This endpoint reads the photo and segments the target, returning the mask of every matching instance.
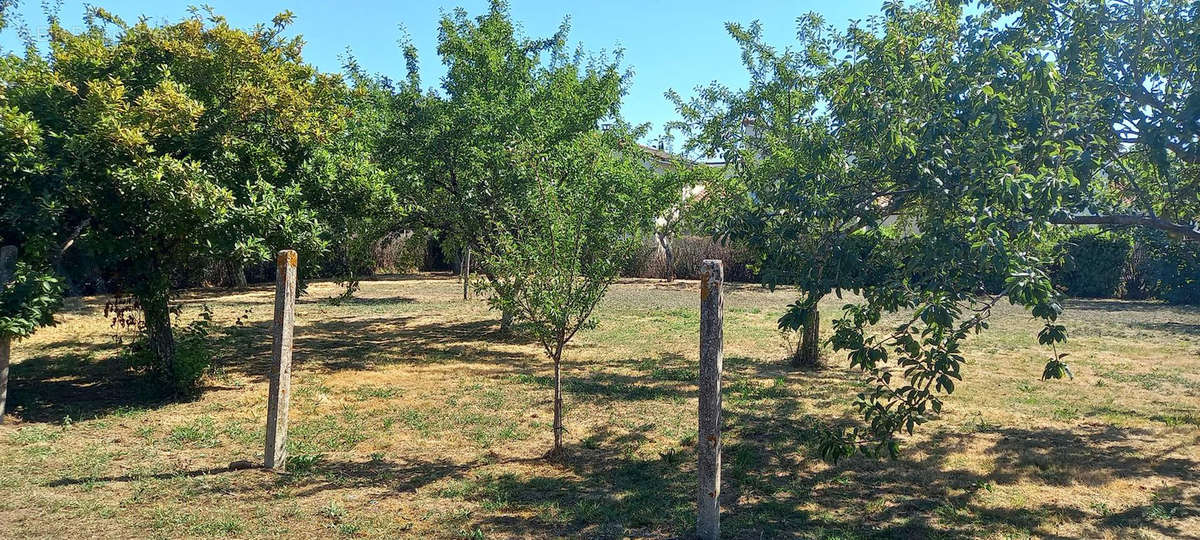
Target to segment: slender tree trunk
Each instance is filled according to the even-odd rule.
[[[553,458],[561,458],[564,452],[562,441],[562,435],[564,430],[562,419],[562,405],[561,366],[561,346],[554,359],[554,412],[553,419],[554,447],[550,455]]]
[[[244,288],[248,286],[245,268],[242,262],[233,262],[231,265],[232,277],[234,286],[238,288]]]
[[[169,293],[165,291],[155,293],[139,298],[144,317],[149,345],[156,360],[157,366],[165,380],[173,384],[175,380],[175,342],[170,320]]]
[[[676,278],[674,255],[668,236],[664,234],[656,234],[658,240],[664,251],[665,261],[664,279],[669,282],[671,282]]]
[[[501,334],[506,335],[511,334],[514,321],[517,313],[515,307],[507,306],[501,308],[501,318],[499,330]],[[523,280],[519,279],[513,282],[514,292],[513,297],[517,296],[523,287]],[[495,280],[494,276],[489,275],[485,270],[485,274],[490,279]]]
[[[814,305],[806,309],[803,322],[801,341],[796,350],[792,363],[794,367],[811,368],[818,367],[820,363],[820,329],[820,316],[818,306]]]

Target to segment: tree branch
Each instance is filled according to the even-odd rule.
[[[1200,231],[1195,224],[1182,224],[1146,215],[1134,214],[1118,214],[1114,215],[1058,215],[1050,218],[1051,223],[1061,225],[1104,225],[1135,226],[1151,228],[1182,235],[1192,241],[1200,241]]]

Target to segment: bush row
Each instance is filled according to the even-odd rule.
[[[711,237],[699,236],[681,236],[670,241],[674,259],[673,264],[675,277],[681,279],[697,279],[701,261],[708,259],[718,259],[723,262],[726,281],[739,282],[757,282],[758,276],[749,268],[753,260],[747,249],[735,245],[714,241]],[[623,277],[652,278],[664,278],[668,275],[666,254],[655,237],[650,237],[645,240],[640,248],[629,260],[622,272]]]
[[[1200,247],[1199,243],[1170,238],[1160,231],[1107,231],[1086,229],[1077,231],[1047,248],[1059,262],[1051,268],[1053,281],[1067,296],[1085,298],[1160,299],[1177,304],[1200,304]],[[406,233],[389,236],[373,244],[370,267],[354,269],[360,275],[454,269],[458,252],[444,253],[437,241],[424,236]],[[701,236],[682,236],[671,241],[674,258],[674,275],[680,279],[697,279],[700,262],[706,259],[719,259],[724,262],[727,281],[758,282],[758,277],[751,269],[753,258],[747,249]],[[63,266],[71,294],[107,294],[106,281],[84,251],[77,249]],[[236,285],[238,268],[223,260],[199,261],[190,274],[174,276],[176,287],[221,286]],[[624,277],[663,278],[667,275],[666,254],[655,238],[648,236],[621,272]],[[327,257],[313,266],[309,278],[327,278],[344,274],[344,264],[332,248]],[[241,269],[250,283],[273,281],[274,262],[264,261]],[[987,278],[990,288],[1000,288],[1004,277],[998,275]]]
[[[1174,304],[1200,304],[1200,243],[1171,238],[1161,231],[1116,231],[1080,230],[1069,236],[1056,247],[1060,262],[1052,269],[1054,282],[1068,295],[1075,297],[1137,299],[1158,298]]]

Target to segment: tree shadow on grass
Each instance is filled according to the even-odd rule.
[[[255,467],[234,466],[204,468],[143,475],[102,476],[65,477],[43,484],[48,487],[57,487],[142,481],[147,479],[162,480],[177,478],[192,478],[230,473],[241,470],[251,470]]]
[[[687,367],[675,372],[673,368],[655,368],[651,375],[616,373],[595,369],[586,369],[582,366],[569,365],[564,368],[563,391],[571,399],[596,403],[648,401],[664,401],[679,402],[695,395],[694,385],[696,380],[689,376]],[[519,381],[536,385],[548,391],[554,388],[553,376],[547,375],[531,375],[526,373],[517,375]],[[629,360],[622,361],[629,365],[643,364],[653,359]]]
[[[348,299],[341,299],[336,297],[316,298],[306,299],[297,303],[304,304],[304,303],[315,304],[326,304],[343,307],[396,307],[410,305],[418,302],[415,298],[401,296],[379,297],[364,297],[356,296]]]
[[[968,433],[939,432],[905,449],[899,461],[884,461],[856,458],[829,467],[815,458],[809,418],[792,399],[741,403],[727,412],[721,504],[723,537],[739,539],[845,537],[886,538],[970,538],[1008,535],[1062,538],[1056,531],[1063,522],[1079,524],[1086,536],[1127,536],[1132,528],[1188,539],[1178,520],[1200,514],[1200,497],[1185,498],[1181,490],[1155,496],[1155,502],[1105,516],[1082,501],[1032,505],[999,503],[987,493],[1010,486],[1102,486],[1115,482],[1192,482],[1200,463],[1173,454],[1178,448],[1148,454],[1135,440],[1153,435],[1134,429],[1085,425],[1075,429],[993,428]],[[569,446],[564,473],[549,467],[522,473],[482,470],[470,475],[455,495],[490,509],[475,516],[473,526],[500,537],[557,536],[604,538],[627,537],[685,538],[694,531],[695,463],[694,439],[665,450],[646,452],[647,439],[632,431],[602,429]],[[973,467],[959,456],[965,452],[994,462],[994,467]]]
[[[538,358],[534,355],[506,350],[491,346],[498,344],[529,344],[529,338],[499,334],[496,321],[486,320],[439,324],[414,324],[409,316],[361,319],[352,317],[332,318],[299,326],[295,330],[293,368],[321,373],[345,370],[361,370],[390,365],[434,365],[454,362],[468,364],[463,373],[496,371],[503,368],[525,368]],[[227,329],[216,341],[217,356],[226,371],[242,374],[258,381],[264,381],[269,377],[271,357],[270,323],[265,322]]]
[[[384,488],[396,494],[410,493],[428,485],[445,480],[461,478],[474,469],[498,463],[513,463],[527,460],[457,463],[446,459],[395,461],[384,459],[372,459],[368,461],[338,460],[321,460],[301,470],[278,473],[261,468],[261,463],[235,462],[225,467],[209,467],[148,474],[132,474],[116,476],[98,476],[65,477],[46,483],[46,487],[57,487],[185,478],[195,478],[219,475],[242,475],[250,480],[222,487],[226,494],[236,492],[266,494],[274,487],[285,486],[293,490],[290,495],[296,497],[310,497],[328,490]]]
[[[1200,337],[1200,324],[1188,324],[1169,321],[1167,322],[1138,322],[1129,324],[1130,327],[1144,330],[1148,330],[1178,336]]]
[[[12,366],[8,390],[8,406],[6,412],[25,422],[47,423],[98,418],[117,412],[158,407],[171,401],[168,390],[148,377],[132,371],[119,355],[111,355],[98,362],[91,354],[68,353],[55,355],[40,355],[28,358]]]
[[[414,324],[409,316],[378,318],[334,318],[296,327],[293,363],[296,369],[321,373],[366,369],[390,365],[431,365],[461,363],[463,375],[529,370],[541,357],[492,345],[529,344],[527,336],[499,334],[497,321],[484,320],[442,324]],[[8,412],[25,422],[58,422],[67,417],[77,420],[101,417],[122,410],[158,407],[173,401],[164,386],[132,370],[118,353],[119,344],[62,340],[42,347],[48,353],[30,357],[12,366],[8,397]],[[218,372],[244,376],[257,383],[268,380],[271,367],[271,338],[270,321],[224,328],[212,333],[211,349]]]
[[[831,512],[873,501],[890,501],[892,505],[859,513],[866,527],[856,533],[872,536],[897,537],[930,536],[978,537],[1013,533],[1054,538],[1053,526],[1063,521],[1086,523],[1088,536],[1123,535],[1126,527],[1146,527],[1177,538],[1183,533],[1169,524],[1105,519],[1085,507],[1057,504],[998,508],[980,501],[984,494],[1002,486],[1027,485],[1102,487],[1114,482],[1128,482],[1163,477],[1186,483],[1200,464],[1193,460],[1170,456],[1179,447],[1151,454],[1135,444],[1137,438],[1149,439],[1154,436],[1146,431],[1103,425],[1084,425],[1072,430],[1046,428],[1033,429],[1009,427],[985,429],[972,433],[935,433],[928,441],[906,448],[899,462],[854,459],[802,480],[812,501]],[[990,472],[981,472],[952,457],[969,449],[993,460]],[[1179,503],[1185,512],[1196,512],[1195,500]]]
[[[1097,311],[1109,314],[1121,312],[1164,313],[1191,316],[1200,316],[1200,307],[1179,305],[1173,305],[1157,301],[1140,301],[1074,298],[1066,301],[1066,310]]]
[[[282,475],[278,481],[297,490],[292,494],[298,497],[312,496],[324,491],[347,489],[386,489],[395,494],[411,493],[426,486],[447,480],[461,479],[474,470],[491,465],[540,461],[536,459],[515,459],[491,461],[455,462],[447,459],[394,461],[386,459],[373,459],[366,461],[340,460],[321,461],[305,473]]]

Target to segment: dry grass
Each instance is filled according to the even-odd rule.
[[[215,345],[221,364],[201,398],[187,403],[162,403],[123,370],[99,298],[78,301],[55,327],[15,346],[8,424],[0,427],[0,534],[15,537],[369,536],[374,537],[676,537],[687,535],[693,520],[697,291],[694,283],[627,282],[616,286],[601,309],[599,328],[582,334],[568,352],[566,417],[570,458],[561,465],[539,459],[550,445],[549,366],[533,343],[497,336],[495,319],[480,299],[464,302],[453,279],[425,276],[364,282],[361,299],[338,307],[325,300],[337,291],[331,284],[316,283],[298,305],[291,443],[293,474],[230,469],[235,460],[261,461],[272,292],[266,286],[238,292],[199,292],[185,296],[185,322],[207,302],[225,327]],[[1075,302],[1067,313],[1074,381],[1044,383],[1037,380],[1046,354],[1035,342],[1036,323],[1014,307],[1000,311],[991,330],[970,343],[967,380],[949,402],[950,412],[910,439],[899,462],[854,460],[831,467],[811,457],[803,427],[813,419],[845,416],[856,387],[854,373],[835,367],[811,374],[788,371],[773,321],[790,297],[744,286],[731,292],[727,302],[726,440],[722,524],[728,538],[989,537],[1200,537],[1200,311],[1138,302]]]

